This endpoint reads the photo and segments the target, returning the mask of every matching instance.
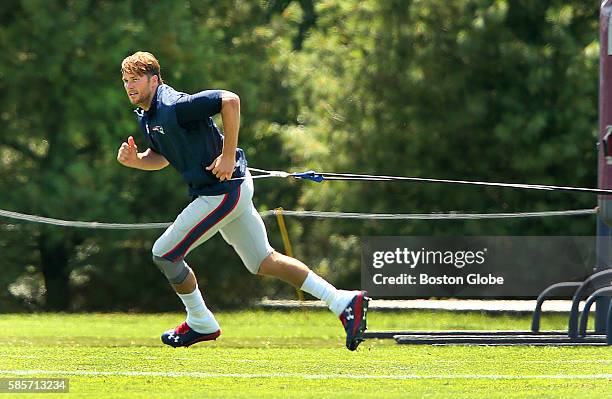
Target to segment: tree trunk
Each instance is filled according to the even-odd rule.
[[[46,310],[51,311],[68,311],[71,302],[71,298],[69,284],[69,272],[68,263],[71,251],[70,250],[71,246],[69,240],[63,241],[57,234],[53,235],[46,232],[42,232],[39,239],[39,247],[41,263],[41,270],[43,274],[46,290]]]

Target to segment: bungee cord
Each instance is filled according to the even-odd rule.
[[[261,173],[260,175],[253,176],[253,178],[279,177],[286,178],[290,177],[320,182],[327,180],[373,181],[385,181],[426,183],[449,184],[484,186],[519,189],[526,190],[537,190],[563,192],[588,193],[602,195],[612,195],[612,190],[606,189],[602,189],[552,185],[532,184],[514,183],[460,180],[429,178],[401,176],[392,176],[361,174],[343,173],[318,172],[311,170],[304,172],[291,173],[280,171],[268,171],[263,169],[249,168],[250,171]]]
[[[292,178],[322,182],[326,180],[333,181],[341,180],[346,181],[375,181],[412,182],[488,186],[517,189],[555,191],[586,193],[605,195],[612,195],[612,190],[560,186],[457,180],[414,177],[318,172],[311,170],[304,172],[292,172],[248,168],[250,172],[256,172],[252,179],[273,178]],[[456,211],[445,213],[416,213],[412,214],[333,212],[311,211],[295,211],[278,209],[260,212],[261,217],[266,217],[280,213],[287,216],[317,218],[380,220],[442,220],[535,218],[565,216],[576,216],[593,215],[598,213],[598,208],[533,212],[495,213],[464,213]],[[67,227],[95,229],[123,230],[166,229],[172,222],[139,223],[113,223],[78,221],[65,220],[34,215],[0,209],[0,217],[21,221]],[[247,177],[229,179],[232,180],[243,180]]]
[[[457,212],[424,214],[420,213],[411,214],[369,213],[334,212],[308,211],[297,211],[276,209],[260,212],[261,217],[268,217],[280,213],[285,216],[316,218],[379,220],[459,220],[470,219],[474,220],[483,219],[537,218],[561,216],[580,216],[597,214],[597,209],[583,209],[559,211],[528,212],[510,213],[463,213]],[[141,223],[128,224],[124,223],[112,223],[77,221],[69,221],[9,211],[0,209],[0,217],[21,221],[67,227],[94,229],[123,230],[164,229],[171,225],[171,222]]]

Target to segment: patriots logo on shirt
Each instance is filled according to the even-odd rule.
[[[163,131],[163,127],[158,125],[159,126],[154,126],[152,129],[152,131],[157,132],[161,134],[165,134],[164,129]]]

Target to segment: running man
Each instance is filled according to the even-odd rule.
[[[161,337],[163,343],[174,347],[189,346],[198,342],[217,339],[221,332],[220,327],[211,311],[206,306],[193,271],[184,260],[186,255],[218,232],[236,251],[250,273],[278,278],[324,301],[332,312],[339,317],[346,331],[346,347],[354,351],[363,339],[368,301],[365,291],[338,290],[298,260],[276,252],[269,244],[264,224],[252,202],[254,188],[243,150],[237,147],[240,119],[240,98],[233,92],[222,90],[207,90],[191,95],[179,92],[163,82],[158,61],[151,53],[139,51],[123,60],[121,70],[124,87],[130,102],[137,107],[135,112],[148,149],[140,153],[132,135],[118,149],[117,159],[123,166],[152,171],[171,165],[178,171],[187,185],[193,200],[154,244],[152,251],[153,261],[166,277],[185,306],[187,313],[186,320],[174,329],[164,332]],[[211,117],[220,112],[225,135],[222,135]]]

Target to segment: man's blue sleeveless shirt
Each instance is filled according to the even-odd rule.
[[[225,181],[221,182],[212,173],[206,169],[222,152],[224,138],[210,116],[202,110],[201,117],[193,118],[186,122],[181,120],[177,112],[177,102],[189,95],[177,91],[165,84],[159,85],[147,112],[139,108],[135,110],[142,131],[148,144],[152,150],[164,156],[169,162],[180,174],[189,187],[189,194],[193,196],[208,195],[220,195],[230,192],[241,184],[242,180]],[[244,177],[247,166],[246,158],[242,149],[238,148],[236,152],[236,165],[232,177]],[[218,98],[218,106],[214,113],[218,113],[221,108],[221,99],[219,91],[207,91],[208,96],[213,98],[211,102]],[[192,107],[189,113],[194,114],[193,105],[187,104]],[[185,100],[181,106],[185,106]]]

